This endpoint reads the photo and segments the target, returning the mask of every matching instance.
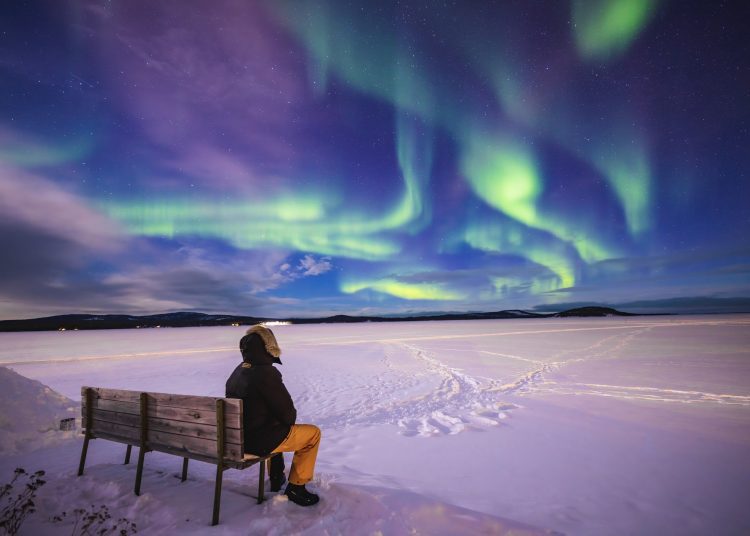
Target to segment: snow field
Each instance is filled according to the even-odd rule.
[[[324,433],[314,485],[324,498],[314,515],[277,497],[258,507],[252,504],[255,469],[226,472],[219,534],[283,532],[344,534],[459,533],[506,533],[510,530],[534,531],[528,525],[574,534],[742,534],[750,531],[750,516],[745,508],[750,488],[750,464],[746,461],[750,438],[750,316],[733,316],[518,320],[338,325],[278,326],[275,330],[283,351],[281,371],[299,410],[299,421],[317,423]],[[240,359],[236,347],[242,328],[185,328],[97,332],[0,334],[0,362],[78,401],[81,385],[222,396],[225,379]],[[47,511],[89,499],[100,488],[118,515],[130,515],[148,533],[166,529],[202,533],[209,517],[214,467],[192,462],[189,482],[179,485],[179,458],[148,454],[142,498],[132,495],[134,467],[120,465],[124,447],[99,440],[92,443],[86,478],[74,479],[81,439],[63,441],[45,466],[36,467],[46,451],[0,457],[0,468],[7,473],[18,464],[51,470],[49,490],[68,490],[66,499],[46,490]],[[34,520],[35,534],[50,528],[42,519]]]

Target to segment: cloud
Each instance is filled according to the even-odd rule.
[[[145,239],[132,239],[129,243],[129,253],[112,257],[104,268],[94,253],[81,248],[70,250],[70,244],[57,237],[46,237],[25,232],[19,238],[33,244],[32,248],[14,256],[14,263],[0,273],[0,317],[15,318],[76,312],[148,314],[156,312],[183,310],[268,316],[273,313],[272,306],[277,301],[262,294],[288,282],[275,271],[280,256],[245,252],[225,252],[222,261],[215,252],[185,247],[170,241],[152,241]]]
[[[0,248],[3,258],[0,268],[0,316],[15,316],[29,306],[37,308],[47,304],[74,304],[96,293],[87,268],[100,259],[125,253],[128,240],[116,224],[90,206],[81,198],[46,179],[5,165],[0,165]]]
[[[205,242],[188,246],[176,241],[130,237],[113,221],[91,206],[88,200],[59,186],[49,179],[0,164],[0,248],[3,258],[0,268],[0,318],[14,318],[76,312],[100,312],[145,313],[182,309],[247,314],[263,314],[273,312],[265,309],[274,299],[257,296],[289,281],[277,270],[289,253],[282,250],[238,251],[217,242]],[[323,272],[329,260],[306,260],[308,270]]]
[[[112,253],[122,246],[123,231],[117,224],[100,212],[94,209],[80,197],[49,180],[4,164],[0,162],[0,214],[8,226],[10,223],[24,227],[30,232],[41,235],[58,237],[60,240],[103,253]],[[30,247],[17,244],[22,250]],[[4,239],[14,240],[12,236]],[[15,234],[12,228],[9,234]]]
[[[48,304],[53,310],[57,306],[73,307],[77,303],[100,295],[87,269],[100,259],[124,253],[129,241],[116,224],[87,204],[82,198],[46,179],[5,165],[0,165],[0,249],[4,259],[0,266],[0,316],[16,317],[22,312],[43,310]]]
[[[285,282],[291,281],[306,277],[311,277],[321,275],[329,271],[334,267],[330,257],[321,257],[316,259],[315,255],[307,254],[301,258],[297,264],[293,266],[288,262],[284,262],[278,266],[276,277]]]
[[[300,261],[297,269],[300,271],[302,276],[317,276],[329,271],[332,269],[332,264],[329,257],[321,258],[317,260],[311,255],[305,255]]]
[[[204,312],[268,315],[273,312],[270,307],[276,300],[263,294],[288,282],[288,278],[279,273],[277,266],[288,255],[285,251],[246,251],[228,250],[220,243],[205,243],[200,246],[187,246],[171,241],[148,241],[140,238],[141,253],[126,263],[127,270],[121,270],[107,276],[102,282],[104,287],[117,289],[120,308],[127,307],[136,309],[140,312],[151,312],[157,310],[198,310]]]

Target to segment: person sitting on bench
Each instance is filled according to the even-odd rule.
[[[282,375],[272,364],[280,364],[281,351],[272,331],[261,324],[247,330],[239,345],[243,360],[232,373],[226,383],[226,397],[243,399],[244,451],[260,457],[273,453],[280,453],[271,458],[269,473],[272,491],[279,491],[285,480],[283,452],[294,452],[288,483],[284,493],[294,503],[304,506],[315,505],[319,500],[319,496],[308,491],[304,485],[312,479],[322,431],[316,426],[308,424],[296,424],[296,410],[291,397],[282,380]]]

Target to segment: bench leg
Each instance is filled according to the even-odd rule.
[[[126,453],[124,463],[126,465],[130,463],[131,452],[132,450],[132,445],[127,445]]]
[[[188,458],[183,458],[182,471],[181,480],[182,482],[186,481],[187,476],[188,464]]]
[[[84,471],[85,462],[87,454],[88,446],[90,437],[89,439],[88,433],[84,439],[79,466],[78,472],[78,476],[82,475]]]
[[[141,495],[140,494],[141,482],[142,478],[142,474],[146,449],[145,447],[139,447],[139,454],[135,485],[134,491],[137,496]]]
[[[264,460],[259,463],[259,476],[258,493],[257,504],[261,504],[264,499],[264,489],[265,471],[266,461]]]
[[[215,483],[214,503],[213,507],[212,526],[218,525],[219,520],[219,515],[221,495],[223,472],[224,468],[220,465],[217,465],[217,471]]]

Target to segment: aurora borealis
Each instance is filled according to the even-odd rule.
[[[74,312],[157,312],[180,310],[276,316],[303,316],[549,308],[581,303],[622,303],[750,296],[749,73],[741,3],[624,0],[509,2],[167,1],[120,1],[15,2],[3,4],[0,40],[0,218],[3,258],[0,270],[0,317],[7,318]]]

